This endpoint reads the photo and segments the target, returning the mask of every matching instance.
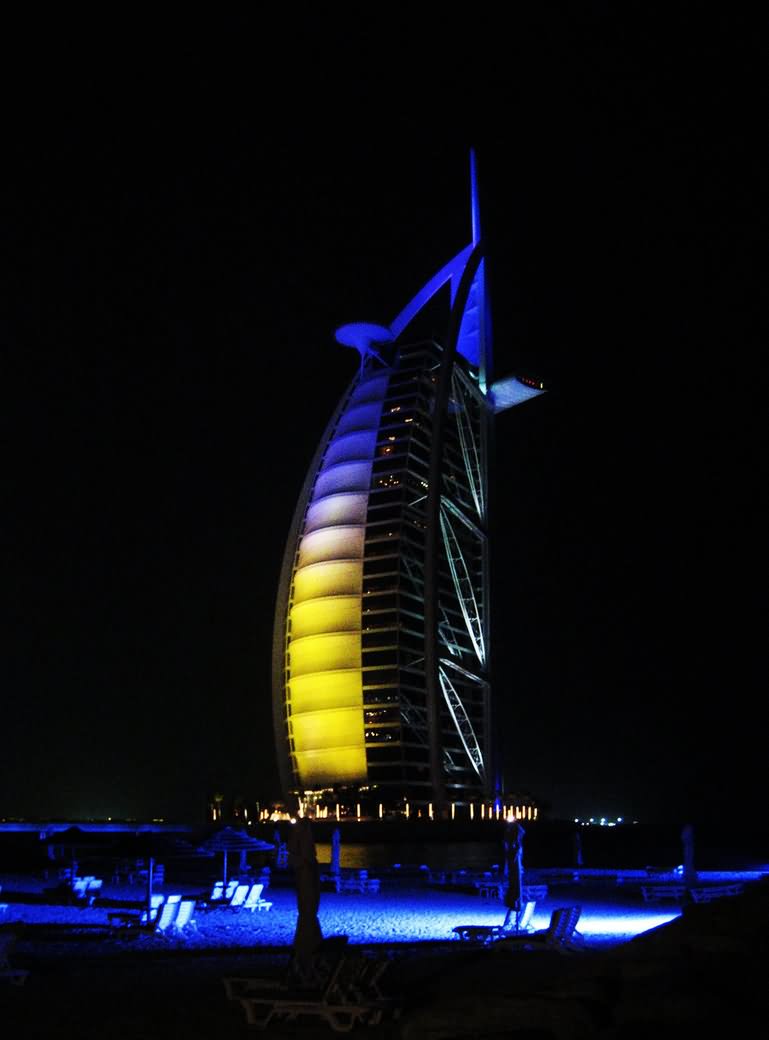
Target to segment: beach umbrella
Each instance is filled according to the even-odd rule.
[[[309,818],[301,816],[289,832],[287,843],[290,864],[293,870],[297,894],[298,918],[292,947],[294,966],[306,981],[311,978],[313,959],[323,939],[318,914],[320,899],[320,874],[315,845]]]
[[[508,909],[503,927],[507,927],[514,915],[515,919],[516,931],[522,908],[523,872],[523,839],[526,832],[519,820],[512,820],[505,825],[503,841],[504,849],[504,870],[506,881],[504,896],[504,904]]]
[[[331,871],[335,876],[340,874],[341,834],[339,828],[335,828],[332,833],[331,850]]]
[[[147,862],[146,903],[148,914],[151,909],[154,881],[155,864],[157,860],[166,860],[176,858],[187,858],[200,855],[214,855],[198,848],[189,842],[172,834],[154,831],[139,831],[141,832],[122,834],[112,849],[112,855],[118,858],[142,859]]]
[[[44,841],[54,859],[58,850],[69,859],[72,877],[76,875],[78,864],[77,860],[83,851],[91,851],[95,849],[106,850],[114,841],[114,835],[96,831],[86,830],[74,825],[61,831],[54,832]]]
[[[202,843],[202,849],[214,853],[223,852],[223,881],[225,889],[227,885],[227,867],[228,853],[234,852],[269,851],[273,849],[273,845],[251,836],[244,831],[229,827],[224,827]]]

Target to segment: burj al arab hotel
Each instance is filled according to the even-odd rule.
[[[278,763],[284,795],[349,805],[362,800],[397,812],[400,805],[445,807],[491,800],[500,794],[495,708],[490,675],[489,616],[488,459],[494,414],[542,394],[541,384],[511,376],[493,383],[490,317],[474,161],[471,156],[472,240],[434,275],[388,324],[361,323],[343,326],[335,332],[338,343],[359,350],[360,361],[322,436],[306,477],[288,536],[277,595],[273,649],[273,712]]]

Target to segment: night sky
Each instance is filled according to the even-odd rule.
[[[765,38],[738,19],[695,26],[682,15],[634,19],[598,4],[579,15],[512,11],[512,27],[498,25],[490,5],[473,25],[414,24],[396,10],[334,25],[298,8],[282,25],[259,17],[61,23],[22,26],[6,35],[2,124],[0,320],[4,398],[3,623],[0,814],[202,818],[209,791],[264,799],[279,795],[272,743],[270,664],[273,604],[285,537],[312,453],[358,359],[333,341],[333,330],[349,320],[389,322],[427,278],[469,241],[468,148],[477,149],[493,311],[496,373],[539,375],[551,390],[497,420],[493,531],[495,675],[506,700],[507,784],[549,802],[555,815],[591,814],[674,820],[763,810],[765,737],[756,713],[765,696],[766,461],[764,392],[758,377],[766,348],[767,192]]]

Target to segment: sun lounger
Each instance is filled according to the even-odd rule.
[[[183,934],[187,930],[196,930],[196,923],[192,915],[195,909],[195,899],[189,899],[187,900],[183,899],[179,903],[176,915],[171,924],[167,934],[171,934],[177,937]]]
[[[238,884],[227,906],[231,909],[240,909],[243,905],[248,894],[250,886],[247,884]]]
[[[644,901],[648,903],[673,902],[679,904],[685,899],[686,893],[686,887],[683,885],[642,885],[641,890]]]
[[[145,910],[141,912],[139,924],[143,925],[153,925],[157,919],[160,909],[164,902],[165,898],[164,894],[153,894],[151,898],[150,908],[149,912]]]
[[[549,949],[564,953],[569,953],[582,949],[582,938],[575,929],[581,914],[581,906],[556,908],[552,913],[550,923],[547,929],[529,934],[508,934],[493,943],[491,948],[495,951],[507,951]]]
[[[268,910],[273,906],[272,902],[262,899],[261,896],[264,886],[261,882],[252,885],[241,908],[253,912],[257,910]]]
[[[740,883],[717,886],[698,887],[689,889],[690,894],[694,902],[701,903],[710,902],[717,899],[739,895],[743,892],[743,885]]]
[[[234,999],[248,996],[292,992],[301,988],[319,991],[325,986],[329,975],[343,956],[347,947],[348,935],[338,935],[323,939],[313,959],[310,980],[300,983],[295,972],[293,959],[289,960],[287,968],[280,977],[229,976],[222,979],[228,999]]]
[[[487,945],[509,935],[515,936],[532,933],[531,921],[536,905],[535,901],[529,901],[525,905],[518,922],[517,929],[506,928],[502,925],[493,926],[483,925],[468,925],[456,926],[452,930],[458,937],[462,941],[479,945]]]
[[[498,899],[502,897],[505,887],[505,883],[498,880],[485,879],[473,882],[474,886],[482,898],[491,898]]]
[[[349,954],[346,948],[347,936],[340,936],[324,940],[316,957],[317,981],[314,985],[299,987],[293,985],[290,972],[280,984],[261,979],[223,979],[229,999],[238,999],[245,1011],[248,1024],[263,1030],[274,1020],[293,1023],[302,1018],[321,1018],[336,1031],[349,1031],[357,1024],[375,1024],[380,1021],[385,1011],[397,1005],[382,994],[377,982],[385,967],[359,954]]]
[[[238,879],[232,879],[228,882],[223,898],[228,902],[231,900],[235,893],[239,884]]]
[[[141,927],[141,914],[137,912],[125,911],[114,911],[107,914],[109,928],[114,935],[124,937],[132,933],[138,935]]]
[[[176,894],[168,896],[162,906],[155,923],[154,931],[161,935],[169,933],[176,919],[182,901],[181,894]]]
[[[86,901],[86,893],[89,881],[87,878],[76,878],[72,880],[71,887],[71,893],[73,898],[78,901]]]
[[[86,887],[85,896],[86,901],[89,906],[93,906],[98,896],[100,895],[103,884],[103,879],[93,877],[89,879]]]
[[[364,893],[379,893],[381,882],[379,878],[369,878],[367,870],[345,871],[339,874],[327,873],[321,875],[321,881],[331,883],[337,893],[353,892]]]

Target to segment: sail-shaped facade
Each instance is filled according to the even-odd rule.
[[[277,754],[284,792],[302,797],[322,791],[347,804],[364,797],[393,811],[401,804],[442,806],[486,801],[500,794],[490,667],[488,478],[491,425],[495,411],[535,396],[541,389],[512,378],[492,386],[490,328],[482,243],[475,219],[473,242],[440,270],[389,325],[348,325],[337,331],[337,341],[360,350],[360,364],[323,435],[300,496],[286,547],[277,599],[273,651],[273,709]]]

